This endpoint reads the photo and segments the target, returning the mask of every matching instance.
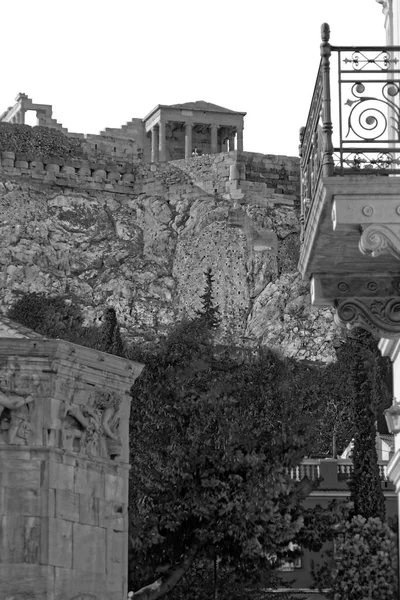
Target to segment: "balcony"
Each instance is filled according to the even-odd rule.
[[[351,459],[304,459],[302,463],[290,470],[290,474],[291,478],[297,481],[301,481],[306,478],[312,481],[320,481],[318,490],[348,490],[347,482],[350,478],[353,467]],[[382,489],[389,491],[394,491],[394,486],[389,480],[387,470],[388,461],[379,460],[378,466]]]
[[[382,338],[396,338],[400,336],[400,123],[400,47],[336,47],[329,44],[329,28],[325,23],[322,28],[321,60],[306,126],[300,131],[302,245],[300,254],[299,269],[304,279],[310,279],[312,300],[315,305],[335,307],[337,324],[350,328],[361,326]]]

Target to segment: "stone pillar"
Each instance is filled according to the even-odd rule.
[[[167,160],[166,151],[166,122],[160,119],[159,124],[159,161],[163,162]]]
[[[192,128],[193,124],[191,123],[186,123],[185,126],[185,159],[187,159],[191,158],[192,154]]]
[[[235,150],[235,146],[234,142],[235,138],[235,132],[232,133],[231,132],[228,138],[229,152],[233,151]]]
[[[151,162],[158,162],[158,129],[157,125],[154,125],[151,129]]]
[[[241,151],[243,151],[243,126],[237,128],[237,138],[236,143],[237,145],[236,150]]]
[[[216,124],[212,124],[211,127],[211,153],[214,154],[218,152],[218,127]]]
[[[142,370],[140,364],[59,340],[48,340],[38,337],[33,339],[15,338],[0,338],[0,516],[2,543],[0,557],[0,598],[31,598],[37,600],[88,598],[95,600],[119,600],[127,597],[128,535],[127,505],[128,501],[130,387]]]

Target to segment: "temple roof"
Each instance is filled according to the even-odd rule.
[[[14,338],[37,339],[45,339],[45,337],[39,334],[28,328],[23,326],[16,322],[11,320],[4,316],[0,314],[0,338]]]
[[[202,101],[189,102],[181,104],[177,104],[169,105],[169,108],[175,108],[189,110],[196,110],[218,112],[231,113],[235,114],[237,112],[230,109],[225,108],[218,105],[201,100]]]
[[[166,105],[160,104],[155,107],[144,117],[143,121],[145,121],[159,109],[192,110],[202,112],[214,112],[235,115],[239,115],[244,116],[248,113],[244,112],[236,111],[205,101],[201,100],[200,101],[190,102],[180,104]]]

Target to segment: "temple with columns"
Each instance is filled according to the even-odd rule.
[[[243,150],[243,120],[246,113],[233,111],[204,101],[199,101],[167,106],[163,105],[156,106],[144,119],[145,133],[151,137],[151,162],[159,162],[172,159],[183,158],[189,158],[195,153],[206,154],[238,150]]]

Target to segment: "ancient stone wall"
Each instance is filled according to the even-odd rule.
[[[330,309],[321,311],[311,307],[308,286],[301,281],[296,269],[300,229],[297,209],[299,164],[297,158],[232,152],[156,164],[134,165],[118,161],[107,164],[85,161],[48,160],[34,161],[9,153],[2,153],[0,175],[0,208],[2,215],[0,226],[0,308],[5,312],[21,291],[41,291],[70,297],[81,305],[88,322],[96,322],[107,305],[115,306],[123,331],[131,341],[154,343],[185,311],[192,316],[204,287],[203,273],[210,266],[215,276],[214,294],[222,313],[221,340],[248,345],[271,345],[292,356],[314,360],[330,360],[334,354],[331,341],[337,333]]]
[[[32,600],[70,600],[87,597],[96,600],[121,600],[127,596],[128,524],[127,518],[129,453],[129,389],[142,369],[142,365],[57,340],[10,338],[1,337],[0,342],[0,599],[28,598]]]

